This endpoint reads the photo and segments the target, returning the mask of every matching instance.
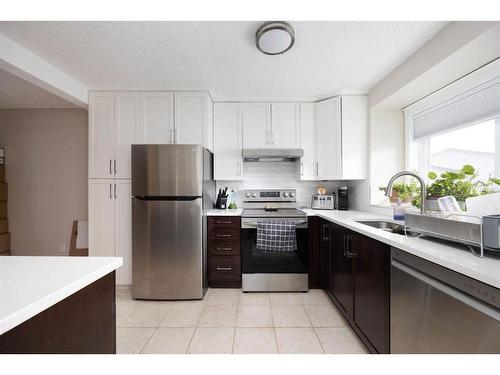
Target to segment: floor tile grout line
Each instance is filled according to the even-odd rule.
[[[149,342],[156,332],[157,332],[158,328],[154,328],[154,329],[150,337],[146,340],[145,344],[144,344],[139,352],[139,354],[144,354],[143,352]],[[140,327],[135,327],[138,328],[142,328]]]
[[[326,353],[322,343],[321,342],[311,319],[309,315],[309,313],[305,307],[304,308],[304,309],[308,318],[314,333],[318,341],[323,352],[322,354],[324,354]]]

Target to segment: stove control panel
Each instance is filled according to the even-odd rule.
[[[296,202],[296,189],[252,189],[250,190],[243,190],[242,192],[243,200],[246,202]]]

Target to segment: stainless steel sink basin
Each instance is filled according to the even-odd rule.
[[[417,237],[420,233],[414,231],[410,231],[407,227],[405,231],[405,226],[401,224],[396,223],[387,221],[373,220],[368,220],[364,221],[357,221],[358,223],[370,226],[387,232],[401,235],[405,235],[411,237]]]

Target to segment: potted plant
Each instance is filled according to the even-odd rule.
[[[434,172],[428,172],[428,178],[433,182],[427,188],[427,207],[431,210],[440,210],[436,199],[446,196],[454,196],[458,202],[461,208],[465,210],[465,201],[467,198],[491,193],[495,192],[492,185],[500,185],[500,179],[491,178],[486,182],[476,180],[477,176],[475,168],[470,165],[464,165],[460,170],[455,172],[451,171],[445,172],[439,176]],[[413,205],[419,207],[420,205],[419,199],[413,199]]]
[[[409,183],[396,183],[393,185],[393,189],[391,197],[389,198],[391,203],[398,203],[398,199],[402,203],[407,203],[412,202],[414,198],[420,194],[420,189],[417,184],[415,180],[413,180]],[[385,187],[381,187],[378,189],[385,192],[388,189]]]

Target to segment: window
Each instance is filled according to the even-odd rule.
[[[476,170],[479,180],[485,181],[492,177],[500,177],[500,118],[482,122],[463,127],[452,129],[442,133],[427,136],[419,140],[421,153],[418,160],[419,170],[422,176],[427,176],[428,171],[434,171],[439,175],[444,172],[449,171],[457,171],[461,169],[463,165],[468,164],[472,165]]]

